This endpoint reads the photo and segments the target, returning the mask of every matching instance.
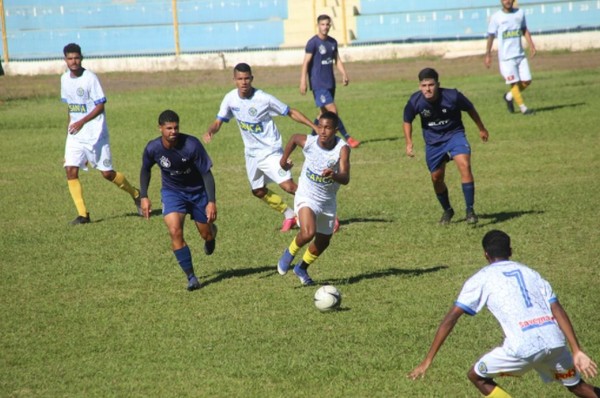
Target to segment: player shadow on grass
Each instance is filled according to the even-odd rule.
[[[361,145],[368,144],[376,143],[377,142],[392,141],[396,141],[400,138],[396,137],[390,137],[386,138],[379,138],[371,139],[361,140]]]
[[[340,226],[349,225],[349,224],[358,223],[374,222],[377,223],[390,223],[394,222],[393,220],[389,219],[378,218],[374,218],[354,217],[356,218],[340,219],[339,220]]]
[[[339,285],[348,285],[358,283],[364,280],[366,280],[399,276],[406,277],[415,277],[434,272],[438,272],[445,269],[450,268],[446,265],[440,265],[429,268],[415,269],[403,269],[394,267],[357,275],[349,278],[342,278],[332,279],[325,281],[317,281],[317,285],[324,285],[328,284]]]
[[[521,217],[525,215],[537,215],[545,213],[544,211],[536,210],[529,210],[527,211],[515,211],[509,212],[487,213],[480,213],[479,215],[480,223],[476,225],[479,227],[486,227],[490,225],[504,222],[513,219]]]
[[[220,282],[227,279],[235,278],[240,277],[244,277],[249,275],[270,272],[270,274],[277,274],[276,266],[266,266],[251,268],[252,267],[247,268],[224,270],[220,270],[210,275],[202,277],[202,283],[203,287],[207,286],[211,284]]]
[[[536,108],[534,109],[536,113],[543,112],[553,111],[559,109],[571,107],[575,107],[587,105],[587,103],[583,102],[578,102],[580,103],[576,103],[557,105],[544,107]]]

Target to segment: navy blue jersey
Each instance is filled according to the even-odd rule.
[[[334,89],[336,85],[333,66],[337,58],[338,49],[338,45],[335,39],[328,37],[324,40],[321,40],[318,35],[314,35],[306,44],[305,51],[308,54],[312,54],[312,58],[308,66],[308,72],[310,85],[312,90],[328,89]]]
[[[427,145],[432,145],[448,141],[455,133],[463,133],[465,130],[462,120],[462,111],[468,111],[474,108],[473,104],[461,93],[455,89],[451,89],[439,88],[439,92],[438,99],[434,102],[430,102],[426,100],[422,93],[418,91],[411,95],[404,109],[404,122],[411,123],[420,114],[421,124],[424,139]]]
[[[195,137],[185,134],[179,133],[176,147],[172,149],[168,149],[163,146],[161,137],[149,141],[143,153],[142,172],[149,172],[154,164],[158,164],[161,170],[162,180],[162,188],[178,191],[193,192],[204,190],[204,182],[201,175],[207,173],[212,168],[212,161],[200,141]]]

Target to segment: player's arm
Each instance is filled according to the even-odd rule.
[[[478,128],[480,137],[483,142],[487,142],[489,137],[489,133],[485,127],[476,109],[474,107],[470,109],[467,112]]]
[[[339,55],[339,52],[336,51],[336,56],[335,58],[336,66],[338,70],[342,75],[342,81],[344,86],[348,85],[349,83],[349,78],[345,69],[345,67]]]
[[[148,196],[148,190],[151,178],[151,169],[153,165],[153,162],[147,151],[145,149],[142,161],[142,166],[140,172],[140,192],[142,215],[147,219],[149,219],[151,212],[151,202]]]
[[[293,120],[297,122],[305,125],[311,128],[312,130],[317,131],[317,126],[301,112],[293,108],[289,108],[288,116],[292,118]]]
[[[423,377],[437,353],[453,329],[459,319],[465,312],[459,307],[455,305],[450,310],[443,319],[438,328],[433,341],[425,358],[419,365],[408,374],[409,378],[414,380],[418,378]]]
[[[574,363],[577,370],[587,378],[591,378],[597,376],[597,365],[581,349],[572,324],[566,312],[558,300],[551,303],[551,311],[559,326],[565,336],[573,354]]]
[[[308,74],[308,67],[313,57],[313,53],[305,53],[305,56],[303,61],[300,82],[300,87],[299,87],[301,95],[305,95],[307,91],[308,86],[307,82]]]
[[[217,118],[209,127],[208,129],[203,136],[203,142],[205,143],[209,143],[212,141],[213,137],[220,129],[223,123],[223,121]]]
[[[217,217],[216,196],[216,187],[214,177],[210,169],[207,172],[202,174],[203,181],[207,196],[208,203],[206,207],[206,211],[207,221],[210,223],[215,221]]]
[[[491,64],[491,60],[492,56],[491,54],[494,38],[495,40],[495,35],[491,34],[488,33],[486,47],[486,51],[484,61],[485,67],[489,68]]]
[[[331,177],[333,181],[343,185],[347,185],[350,180],[350,160],[349,162],[350,154],[350,147],[346,145],[341,148],[340,155],[340,159],[338,172],[334,173],[332,169],[327,169],[323,171],[323,176],[327,177]]]
[[[405,122],[407,121],[403,122],[403,128],[405,140],[406,148],[406,155],[410,157],[414,157],[414,153],[412,137],[412,133],[413,131],[411,122]]]
[[[282,169],[287,170],[292,169],[293,163],[289,158],[291,154],[297,146],[304,147],[306,140],[307,135],[299,134],[295,134],[290,137],[284,149],[283,154],[280,160],[280,165]]]
[[[533,58],[536,54],[536,49],[530,33],[528,29],[525,27],[522,31],[525,38],[528,44],[529,51],[529,55]]]
[[[103,113],[105,109],[104,103],[98,103],[95,107],[91,112],[81,119],[76,122],[69,124],[68,130],[69,134],[77,134],[83,127],[86,123],[95,118],[99,115]]]

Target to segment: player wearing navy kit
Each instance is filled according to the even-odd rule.
[[[290,107],[271,95],[252,86],[253,78],[251,67],[245,63],[235,65],[233,76],[236,88],[225,95],[215,120],[209,127],[203,137],[204,143],[210,143],[224,122],[229,122],[232,118],[236,119],[244,143],[247,175],[253,195],[284,215],[281,231],[286,232],[295,226],[296,222],[294,212],[284,203],[282,198],[266,187],[268,183],[275,182],[285,191],[291,194],[295,193],[297,186],[293,180],[290,172],[281,168],[279,162],[282,152],[282,139],[278,129],[273,119],[274,116],[288,116],[297,122],[303,124],[312,129],[317,128],[308,118],[299,111]]]
[[[342,81],[344,86],[349,85],[349,78],[339,54],[337,41],[328,34],[331,28],[331,18],[327,15],[320,15],[317,19],[317,25],[318,33],[310,39],[308,41],[305,47],[305,56],[303,62],[300,83],[300,94],[305,95],[308,89],[307,76],[314,98],[315,104],[320,110],[320,114],[326,111],[338,113],[335,102],[336,82],[333,68],[334,64],[342,75]],[[344,124],[340,118],[338,131],[343,135],[349,145],[353,148],[360,146],[360,142],[349,135]]]
[[[217,227],[213,223],[217,217],[215,182],[211,171],[212,161],[200,141],[195,137],[179,132],[179,116],[173,110],[166,110],[160,114],[158,122],[161,136],[149,142],[144,150],[140,175],[141,207],[144,217],[149,218],[151,214],[151,202],[147,195],[153,165],[157,164],[161,170],[162,188],[161,186],[162,213],[171,238],[173,252],[178,262],[188,279],[188,290],[192,291],[201,288],[200,283],[194,272],[191,253],[184,238],[184,223],[186,214],[190,214],[195,223],[200,235],[205,242],[204,249],[206,255],[210,255],[215,251]]]
[[[112,182],[131,196],[140,214],[139,191],[131,185],[123,174],[113,169],[108,130],[105,115],[105,108],[106,98],[98,78],[94,73],[82,67],[83,58],[80,46],[74,43],[70,43],[63,48],[64,58],[68,69],[61,77],[61,98],[68,106],[68,119],[64,163],[69,191],[78,213],[77,217],[70,223],[74,225],[90,223],[89,213],[83,197],[83,192],[79,177],[79,169],[87,170],[88,165],[98,169],[105,179]]]
[[[489,263],[466,281],[455,303],[441,322],[426,357],[407,377],[414,379],[423,377],[440,348],[463,314],[475,315],[486,306],[501,325],[505,338],[503,344],[482,356],[469,370],[468,378],[484,396],[494,398],[510,398],[509,394],[497,385],[493,378],[503,376],[520,376],[531,370],[536,370],[544,382],[558,381],[577,397],[600,398],[600,389],[584,382],[580,375],[591,378],[597,374],[597,365],[581,349],[573,327],[566,312],[559,302],[549,283],[537,272],[523,264],[510,260],[512,250],[509,236],[502,231],[492,230],[485,234],[482,241],[485,257]],[[571,353],[566,346],[566,342],[571,347]]]
[[[404,119],[403,128],[406,141],[406,154],[410,157],[414,156],[412,136],[412,123],[418,114],[421,120],[422,131],[426,146],[426,160],[430,173],[435,193],[444,211],[439,224],[448,224],[454,215],[454,211],[450,203],[447,187],[445,183],[445,172],[448,161],[454,160],[460,173],[463,193],[466,205],[466,223],[474,224],[478,222],[478,218],[474,210],[475,192],[474,178],[471,169],[471,149],[466,137],[461,115],[463,111],[468,113],[479,129],[480,138],[486,143],[489,135],[479,115],[474,106],[462,93],[455,89],[440,88],[438,74],[434,69],[425,68],[418,74],[420,90],[411,95],[404,109]]]
[[[308,267],[326,250],[334,233],[337,207],[337,192],[341,184],[345,185],[349,183],[350,177],[350,150],[347,144],[336,135],[339,118],[335,113],[326,111],[321,115],[316,135],[308,135],[297,134],[292,136],[286,146],[280,162],[282,168],[289,169],[294,165],[289,161],[289,157],[297,146],[302,147],[305,159],[300,176],[295,198],[295,211],[299,219],[300,230],[282,255],[278,262],[278,272],[282,275],[286,274],[295,256],[303,246],[310,243],[301,260],[294,268],[294,272],[304,286],[314,284],[307,272]]]
[[[522,114],[527,116],[535,113],[525,105],[521,93],[532,83],[532,77],[527,57],[522,45],[522,37],[524,36],[528,44],[530,57],[535,57],[536,49],[527,26],[523,9],[514,8],[514,0],[501,0],[502,9],[492,15],[487,29],[488,35],[484,64],[489,68],[491,64],[491,52],[494,39],[498,37],[498,58],[500,71],[507,84],[511,86],[510,90],[502,96],[510,113],[514,113],[514,105],[513,101],[517,103]]]

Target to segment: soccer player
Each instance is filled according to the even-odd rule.
[[[171,110],[165,110],[159,116],[158,122],[161,136],[148,142],[144,150],[140,175],[141,207],[144,217],[148,219],[151,214],[151,204],[148,194],[152,166],[157,163],[161,170],[162,181],[161,196],[164,221],[170,234],[173,253],[188,280],[188,291],[200,289],[201,285],[195,274],[190,250],[184,238],[184,223],[186,214],[190,214],[200,235],[205,242],[204,249],[206,255],[210,255],[215,251],[217,227],[213,224],[217,217],[215,182],[211,170],[212,162],[201,142],[195,137],[179,132],[179,115]]]
[[[306,286],[315,284],[307,272],[308,267],[328,248],[334,230],[337,207],[336,197],[340,184],[347,185],[350,179],[350,149],[344,141],[336,136],[339,118],[334,112],[326,111],[320,116],[317,135],[308,135],[296,134],[291,137],[286,146],[280,161],[281,167],[289,170],[293,164],[289,160],[289,156],[298,145],[302,148],[305,159],[299,179],[298,187],[295,197],[295,211],[298,216],[300,230],[278,261],[278,272],[282,275],[286,274],[295,256],[303,246],[310,243],[301,260],[293,269],[302,284]]]
[[[444,211],[439,223],[443,225],[449,224],[454,215],[454,211],[450,203],[448,189],[445,183],[446,164],[453,159],[460,173],[463,193],[466,205],[466,223],[475,224],[479,221],[474,209],[475,188],[470,159],[471,150],[465,134],[465,130],[461,116],[462,111],[467,112],[479,129],[480,138],[486,143],[489,134],[473,104],[459,90],[440,87],[438,74],[434,69],[426,68],[419,72],[418,78],[420,90],[411,95],[404,109],[404,119],[403,128],[406,141],[406,154],[410,157],[414,156],[412,136],[412,121],[420,114],[422,131],[426,146],[426,161],[430,172],[434,190],[438,200]]]
[[[82,186],[79,179],[79,169],[82,168],[87,171],[87,165],[98,169],[104,178],[112,182],[131,196],[141,216],[140,209],[139,190],[133,187],[122,173],[118,172],[113,169],[109,140],[109,135],[105,115],[105,108],[106,98],[98,78],[94,73],[82,67],[83,58],[80,46],[74,43],[70,43],[63,48],[64,58],[68,69],[61,77],[61,98],[68,106],[68,117],[64,164],[69,190],[78,213],[77,217],[70,223],[74,225],[90,223],[90,217],[83,196]]]
[[[295,193],[297,186],[293,180],[290,172],[281,168],[279,162],[282,152],[282,138],[273,119],[274,116],[288,116],[297,122],[314,129],[317,127],[301,112],[288,106],[273,96],[252,86],[253,78],[251,67],[245,63],[239,63],[234,67],[233,76],[236,88],[225,95],[215,120],[209,127],[203,137],[204,143],[210,143],[224,122],[228,122],[235,116],[245,147],[246,171],[253,195],[284,215],[284,220],[280,232],[287,232],[296,225],[295,213],[284,203],[282,198],[266,187],[268,183],[275,182],[285,191],[291,194]]]
[[[514,7],[514,0],[501,0],[502,9],[493,14],[488,25],[488,34],[485,59],[484,60],[485,66],[489,68],[491,63],[491,51],[494,38],[498,37],[498,56],[500,72],[504,78],[507,84],[511,86],[510,90],[502,96],[510,113],[514,113],[514,101],[519,106],[520,112],[524,115],[531,115],[536,113],[525,105],[521,93],[532,83],[532,77],[527,58],[522,45],[521,37],[524,36],[528,44],[531,57],[535,57],[536,49],[526,24],[526,20],[523,10]]]
[[[305,56],[303,62],[300,83],[300,94],[305,95],[307,91],[307,75],[316,105],[320,110],[320,114],[326,111],[338,113],[336,105],[334,101],[336,88],[336,84],[333,67],[334,62],[339,72],[342,74],[342,81],[344,86],[349,85],[349,79],[342,61],[339,55],[337,41],[328,35],[331,27],[331,18],[327,15],[320,15],[317,19],[317,23],[318,33],[307,41],[305,49]],[[343,123],[340,118],[338,129],[345,139],[348,144],[353,148],[359,147],[360,142],[349,135]],[[314,121],[317,122],[318,118]]]
[[[581,375],[590,378],[597,374],[597,365],[581,349],[573,327],[567,314],[559,302],[549,283],[538,273],[525,265],[510,260],[512,253],[509,235],[501,231],[493,230],[485,234],[482,243],[485,257],[489,263],[466,281],[455,303],[440,323],[426,358],[407,376],[413,380],[424,376],[441,346],[463,314],[476,315],[485,305],[500,324],[505,335],[504,344],[483,355],[469,370],[468,378],[485,397],[506,398],[511,396],[497,385],[493,378],[500,376],[520,376],[533,369],[537,371],[544,382],[557,381],[578,397],[600,397],[600,389],[592,386],[582,380]],[[572,354],[566,346],[566,341],[571,348]]]

